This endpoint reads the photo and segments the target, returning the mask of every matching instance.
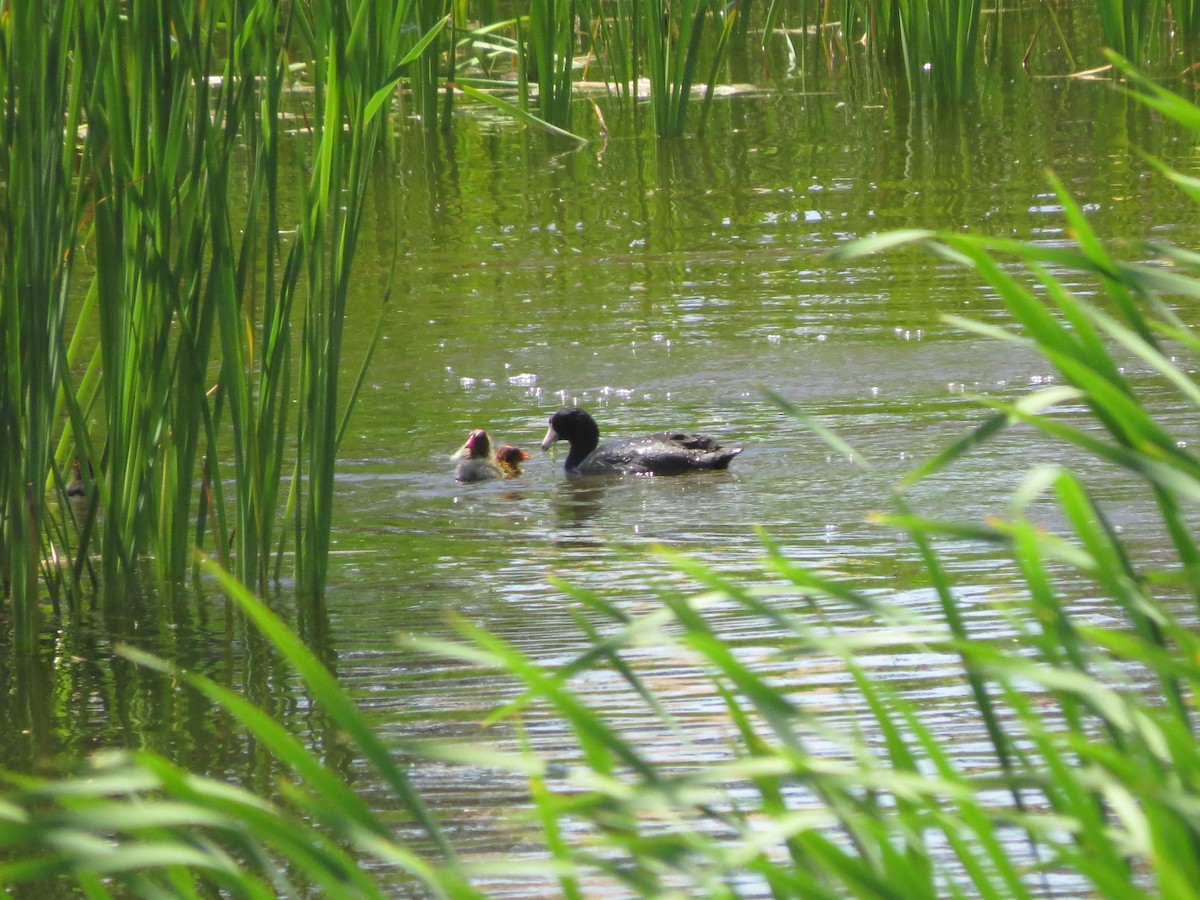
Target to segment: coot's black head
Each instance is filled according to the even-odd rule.
[[[553,443],[560,440],[566,440],[570,446],[570,451],[565,462],[566,471],[575,471],[597,447],[599,443],[599,428],[590,415],[579,407],[568,407],[560,410],[550,418],[550,426],[541,445],[543,450],[548,450]]]
[[[593,418],[585,411],[577,407],[559,409],[549,420],[549,428],[541,446],[544,451],[557,441],[564,440],[571,444],[573,455],[580,452],[585,455],[597,446],[599,439],[599,429]]]

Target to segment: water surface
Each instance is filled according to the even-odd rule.
[[[741,582],[770,588],[756,527],[765,528],[791,558],[847,579],[912,612],[936,614],[936,597],[923,586],[917,552],[902,536],[867,523],[897,477],[983,419],[974,393],[1010,398],[1053,381],[1045,361],[946,326],[948,312],[1006,325],[1008,315],[975,275],[913,250],[837,267],[825,255],[848,240],[884,229],[924,226],[1062,244],[1068,238],[1045,170],[1051,166],[1106,237],[1192,242],[1196,213],[1152,177],[1135,146],[1182,160],[1173,134],[1103,84],[1031,81],[1009,85],[988,106],[947,122],[913,122],[896,109],[852,107],[841,94],[782,93],[728,102],[706,140],[666,146],[621,139],[554,157],[503,133],[459,137],[457,153],[488,148],[495,165],[422,182],[436,202],[425,207],[404,193],[381,205],[381,261],[397,239],[401,253],[386,342],[350,442],[339,501],[353,514],[341,523],[329,613],[342,676],[369,700],[389,735],[446,734],[514,746],[504,727],[476,736],[471,724],[512,693],[509,685],[419,659],[395,646],[394,633],[446,633],[448,614],[485,625],[546,666],[564,663],[588,646],[552,576],[601,592],[632,615],[656,609],[660,590],[686,589],[687,581],[652,551],[659,544],[687,553]],[[745,449],[727,473],[586,483],[563,476],[561,458],[534,450],[551,412],[565,404],[583,404],[613,438],[666,427],[704,430]],[[727,731],[703,673],[689,660],[649,657],[640,669],[686,726],[687,742],[667,731],[615,676],[591,676],[576,689],[645,741],[653,757],[683,766],[721,757]],[[1014,430],[911,493],[919,512],[976,522],[1000,512],[1028,466],[1071,459],[1028,430]],[[870,720],[837,661],[787,660],[774,654],[780,636],[739,614],[713,615],[743,653],[776,671],[827,724],[863,727]],[[461,835],[485,860],[526,853],[509,814],[523,807],[520,783],[436,770],[424,784],[458,820]],[[953,660],[915,653],[864,656],[864,664],[906,687],[965,761],[986,757],[986,738],[962,712],[966,703]],[[944,545],[974,635],[992,639],[1008,632],[996,611],[1016,573],[987,547]],[[472,427],[535,451],[517,482],[455,485],[447,457]],[[1160,539],[1150,510],[1127,479],[1080,460],[1120,527],[1153,554]],[[779,409],[762,389],[775,391],[858,447],[876,469],[867,474]],[[550,755],[572,756],[572,740],[552,719],[534,720],[533,743]],[[1183,437],[1196,431],[1150,376],[1129,372]],[[830,603],[821,613],[835,630],[877,628],[859,610]],[[1081,595],[1077,608],[1093,622],[1114,623],[1114,611]],[[803,600],[781,590],[774,603],[806,615]],[[518,895],[540,889],[506,883]]]

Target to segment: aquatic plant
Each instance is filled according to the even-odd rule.
[[[762,568],[773,577],[753,589],[667,548],[656,551],[697,587],[657,586],[658,607],[633,615],[592,591],[559,582],[592,646],[549,669],[495,635],[460,619],[461,641],[409,640],[418,649],[509,676],[522,691],[490,721],[512,723],[519,737],[525,713],[552,714],[573,732],[579,752],[573,760],[545,759],[528,736],[517,753],[409,742],[398,749],[414,757],[504,769],[529,779],[531,819],[540,827],[549,860],[529,864],[571,897],[602,881],[632,896],[734,896],[750,890],[781,896],[884,895],[899,884],[907,895],[1025,897],[1061,890],[1104,897],[1189,895],[1200,876],[1195,686],[1200,683],[1200,583],[1193,511],[1200,496],[1200,462],[1154,413],[1123,369],[1132,360],[1192,409],[1200,409],[1200,384],[1177,355],[1200,353],[1200,342],[1165,298],[1200,298],[1193,252],[1159,247],[1179,268],[1125,263],[1112,256],[1064,187],[1053,184],[1075,242],[1068,247],[918,230],[867,238],[840,251],[838,262],[912,243],[979,271],[1006,305],[1011,326],[951,319],[963,328],[1040,354],[1059,379],[1011,398],[981,398],[981,423],[897,483],[879,523],[911,535],[936,613],[905,612],[886,596],[807,568],[764,534]],[[108,897],[111,881],[130,893],[203,892],[212,884],[241,897],[315,886],[375,897],[384,878],[411,878],[435,893],[471,897],[473,876],[392,757],[326,669],[277,618],[211,562],[204,568],[299,672],[307,689],[395,797],[439,861],[424,858],[262,711],[220,686],[129,650],[128,656],[185,680],[231,714],[272,751],[287,777],[271,800],[181,771],[151,753],[99,761],[85,776],[58,781],[16,778],[0,799],[0,878],[9,885],[61,877]],[[915,513],[911,489],[1017,424],[1037,430],[1093,467],[1084,477],[1056,461],[1030,468],[1004,515],[981,522],[931,521]],[[597,670],[621,678],[671,738],[689,747],[689,731],[641,668],[647,659],[669,658],[707,675],[727,727],[726,746],[696,748],[706,764],[678,764],[583,700],[573,683]],[[1165,545],[1147,564],[1087,487],[1096,464],[1138,483],[1158,511]],[[972,541],[1013,563],[1014,579],[993,595],[994,624],[981,634],[970,614],[982,600],[942,561],[939,544]],[[830,719],[829,700],[790,688],[785,674],[813,663],[839,666],[846,677],[834,703],[860,711],[852,728]],[[915,654],[946,669],[950,690],[933,706],[879,666],[897,654]],[[1142,101],[1200,134],[1200,111],[1113,59]],[[724,630],[731,618],[774,637],[768,652],[742,646]],[[954,740],[970,740],[969,754],[942,736],[932,718],[950,711],[960,724]],[[818,422],[808,423],[840,453],[867,469],[865,458]],[[1079,596],[1104,599],[1112,625],[1079,612]],[[831,607],[856,609],[862,628],[834,628]],[[1168,176],[1200,201],[1200,181],[1168,172]],[[1087,298],[1071,292],[1070,283],[1090,278]],[[349,863],[358,857],[373,861],[369,877]]]
[[[1167,0],[1166,6],[1182,34],[1188,37],[1195,37],[1200,26],[1200,9],[1194,0]]]
[[[843,0],[837,7],[826,7],[829,15],[839,15],[843,30],[861,36],[872,52],[876,63],[902,72],[909,91],[914,98],[930,97],[940,102],[958,102],[965,98],[973,87],[978,59],[978,41],[982,8],[981,0],[902,0],[892,3],[869,0]]]
[[[659,554],[703,589],[659,588],[660,609],[633,617],[591,591],[560,585],[586,612],[577,619],[592,639],[591,649],[551,670],[479,627],[459,621],[464,644],[413,639],[416,648],[504,673],[525,690],[492,719],[517,722],[532,708],[555,715],[573,732],[580,756],[569,765],[542,757],[531,744],[515,755],[476,746],[404,745],[415,756],[524,774],[553,865],[535,864],[568,897],[602,877],[633,896],[659,896],[670,890],[719,896],[728,884],[759,885],[779,896],[877,894],[898,883],[913,895],[1033,896],[1047,889],[1046,876],[1098,897],[1170,892],[1196,883],[1194,804],[1200,792],[1191,689],[1200,677],[1200,641],[1161,595],[1188,592],[1196,609],[1195,543],[1178,512],[1200,496],[1200,467],[1151,416],[1122,374],[1112,347],[1133,355],[1200,407],[1200,386],[1155,344],[1164,337],[1200,351],[1200,345],[1152,296],[1165,288],[1200,294],[1196,280],[1112,263],[1065,192],[1059,193],[1081,243],[1068,251],[917,231],[859,244],[846,257],[914,240],[972,263],[1000,290],[1020,332],[963,322],[963,326],[1040,350],[1064,379],[1011,401],[995,400],[981,425],[897,485],[893,511],[878,520],[912,534],[942,615],[906,614],[881,596],[807,569],[764,535],[763,569],[775,575],[773,587],[750,590],[712,568],[663,549]],[[168,884],[200,890],[210,882],[243,897],[312,884],[375,897],[382,879],[411,878],[446,896],[471,896],[472,869],[457,862],[443,834],[375,734],[322,665],[271,613],[213,565],[207,568],[301,674],[309,691],[449,861],[432,863],[402,841],[314,756],[247,701],[202,677],[174,672],[234,716],[273,752],[288,778],[272,800],[180,771],[153,754],[100,759],[86,777],[58,782],[19,778],[0,803],[0,875],[8,884],[64,876],[105,897],[100,874],[144,897]],[[1141,478],[1158,504],[1177,556],[1148,577],[1079,476],[1054,463],[1029,471],[1005,518],[982,523],[928,521],[914,514],[904,496],[912,486],[1018,422]],[[572,683],[597,668],[618,673],[672,738],[688,746],[688,730],[639,670],[646,657],[682,660],[707,676],[725,709],[730,738],[726,751],[707,747],[705,766],[677,766],[585,702]],[[1012,560],[1020,577],[995,600],[1006,634],[978,635],[937,546],[941,540],[979,541]],[[833,660],[847,673],[836,704],[864,712],[855,728],[832,727],[821,699],[790,691],[776,673]],[[896,654],[916,654],[956,673],[964,688],[932,708],[876,667]],[[1043,264],[1076,265],[1108,281],[1125,322],[1068,293]],[[746,656],[721,630],[730,617],[778,635],[769,657]],[[1080,618],[1071,597],[1102,594],[1123,624],[1105,628]],[[973,751],[963,759],[928,720],[950,710],[971,738]],[[996,251],[1024,259],[1049,302],[994,260]],[[830,606],[857,608],[867,625],[849,634],[825,618]],[[1039,525],[1051,501],[1066,525],[1059,535]],[[1057,414],[1064,404],[1093,411],[1087,427]],[[373,877],[346,870],[352,857],[374,860]],[[1146,303],[1124,304],[1130,287],[1153,292]],[[145,665],[171,671],[163,663],[126,651]],[[829,433],[838,451],[863,459]]]
[[[139,587],[145,568],[162,587],[186,577],[194,547],[210,547],[241,579],[261,586],[280,572],[285,544],[293,543],[300,586],[315,594],[323,583],[336,449],[347,419],[338,399],[342,318],[366,188],[367,162],[390,133],[395,89],[409,88],[401,106],[425,123],[448,122],[438,91],[456,76],[456,41],[488,30],[467,31],[465,4],[439,0],[283,5],[257,0],[170,4],[130,3],[118,12],[69,0],[49,5],[13,0],[1,22],[4,145],[0,152],[4,265],[0,326],[6,345],[0,465],[0,565],[23,647],[32,644],[41,597],[79,597],[86,581],[104,584],[114,598]],[[576,8],[561,2],[539,4],[528,17],[530,41],[513,45],[539,81],[541,119],[472,85],[461,89],[531,124],[570,120]],[[695,3],[652,18],[657,48],[655,118],[664,132],[680,132],[697,70],[707,4]],[[299,214],[282,212],[279,185],[295,165],[306,166]],[[633,16],[621,33],[633,36],[623,70],[635,82],[648,20]],[[81,462],[85,503],[67,502],[72,463]],[[710,90],[720,62],[723,35],[712,58]],[[291,529],[281,526],[284,504],[291,513]]]
[[[0,557],[23,648],[32,645],[42,591],[77,597],[96,553],[108,597],[140,589],[143,565],[164,588],[185,578],[197,546],[211,546],[247,582],[264,586],[279,566],[281,487],[290,487],[299,585],[314,595],[323,590],[334,462],[349,406],[338,392],[345,299],[367,187],[368,164],[387,129],[388,101],[408,67],[434,43],[446,20],[417,35],[408,25],[409,7],[376,1],[286,7],[263,0],[228,0],[199,4],[130,3],[118,13],[100,4],[8,3],[1,26],[4,143],[1,152],[4,275],[0,290],[0,328],[6,350],[0,465]],[[280,148],[290,121],[311,123],[293,142],[307,141],[311,162],[294,236],[281,208],[279,185],[296,159]],[[293,83],[292,55],[300,55],[313,90],[310,109]],[[67,502],[72,461],[82,464],[84,503]],[[58,504],[47,506],[46,487],[57,493]]]
[[[521,55],[523,78],[528,79],[528,70],[532,70],[538,89],[538,108],[542,119],[561,128],[570,129],[573,94],[573,58],[575,46],[576,3],[572,0],[534,0],[529,7],[527,39],[529,52]]]
[[[1125,0],[1097,0],[1096,5],[1100,18],[1102,31],[1106,44],[1114,50],[1130,58],[1140,58],[1142,42],[1145,37],[1147,22],[1151,7],[1159,5],[1140,2],[1125,2]]]
[[[942,99],[961,99],[973,85],[975,72],[980,18],[982,6],[981,0],[928,0],[928,2],[900,3],[899,18],[905,46],[926,48],[936,95]],[[924,65],[919,58],[924,54],[907,52],[904,56],[911,86],[921,83],[916,67]]]
[[[11,15],[6,27],[0,30],[0,95],[9,110],[22,97],[22,116],[5,116],[5,140],[0,142],[0,169],[4,174],[4,207],[0,240],[6,262],[0,270],[0,332],[3,336],[3,383],[0,387],[0,583],[17,598],[36,597],[40,591],[42,538],[47,509],[44,488],[52,465],[54,424],[59,381],[67,363],[66,317],[71,286],[67,265],[75,251],[82,200],[73,176],[75,161],[74,132],[81,125],[80,106],[75,94],[80,76],[76,60],[69,54],[71,9],[58,6],[40,17]],[[25,600],[13,606],[13,625],[19,646],[31,647],[37,631],[36,602]],[[56,483],[65,487],[60,467]]]
[[[658,136],[675,137],[684,133],[692,88],[699,81],[705,25],[710,15],[708,3],[703,0],[688,0],[678,3],[667,3],[662,0],[651,0],[636,5],[639,33],[645,43],[643,60],[645,77],[649,80],[651,116]],[[719,52],[713,62],[714,75],[720,60]],[[736,15],[736,5],[729,10],[729,16]],[[722,40],[718,47],[723,49],[726,43]]]
[[[262,798],[243,788],[187,773],[153,752],[99,756],[90,777],[77,781],[55,782],[23,777],[14,779],[0,808],[0,878],[7,886],[29,881],[39,885],[74,883],[93,897],[124,896],[202,896],[211,886],[238,897],[296,896],[313,887],[330,896],[385,897],[377,879],[362,866],[365,859],[394,868],[439,896],[476,897],[453,848],[414,789],[392,748],[384,746],[320,660],[263,605],[216,565],[207,568],[303,678],[308,690],[398,800],[412,823],[443,858],[437,867],[423,860],[320,759],[270,717],[233,691],[207,678],[174,670],[163,662],[129,649],[126,654],[146,666],[179,678],[236,718],[279,762],[287,776],[275,798]]]
[[[642,45],[641,36],[643,18],[636,14],[636,4],[631,0],[596,0],[591,10],[593,45],[603,52],[605,67],[613,92],[622,102],[621,107],[632,113],[636,108],[638,93],[638,81],[641,71]]]
[[[1156,0],[1152,2],[1130,2],[1126,0],[1096,0],[1095,6],[1099,18],[1104,45],[1125,58],[1137,63],[1149,62],[1160,55],[1159,47],[1176,45],[1185,48],[1185,54],[1189,53],[1200,26],[1195,0]],[[1186,56],[1186,63],[1191,64],[1191,56]]]

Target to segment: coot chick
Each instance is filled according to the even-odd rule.
[[[692,471],[725,469],[742,448],[725,448],[709,436],[677,432],[652,434],[623,441],[599,445],[599,428],[591,415],[577,407],[560,409],[549,420],[549,429],[540,447],[546,451],[555,441],[566,440],[571,447],[564,466],[568,473],[595,474],[676,475]]]
[[[66,485],[65,492],[68,497],[80,499],[84,498],[87,492],[85,483],[82,474],[80,460],[75,458],[72,465],[73,473],[71,481]],[[89,462],[89,475],[93,474],[91,466]]]
[[[471,482],[502,478],[515,478],[522,475],[520,463],[530,458],[529,454],[513,445],[505,445],[493,451],[490,437],[485,430],[477,429],[470,433],[465,444],[452,456],[452,460],[459,461],[456,476],[458,481]]]
[[[504,478],[515,478],[522,475],[520,463],[531,458],[528,453],[511,444],[502,446],[495,451],[494,460],[503,473]]]
[[[466,442],[450,459],[459,462],[456,472],[457,480],[463,482],[476,482],[504,477],[504,472],[493,458],[491,440],[486,431],[482,429],[476,429],[470,433]]]

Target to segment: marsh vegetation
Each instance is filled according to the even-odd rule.
[[[1192,455],[1195,265],[1187,207],[1171,207],[1168,238],[1127,258],[1112,250],[1075,191],[1096,163],[1020,202],[1063,219],[1061,231],[1012,228],[1022,240],[986,235],[1003,211],[964,212],[963,186],[987,153],[970,111],[1006,94],[1005,78],[1040,65],[1062,76],[1107,64],[1099,39],[1158,73],[1186,68],[1194,21],[1188,3],[1000,6],[975,3],[537,3],[519,7],[419,2],[14,3],[1,20],[4,395],[0,399],[0,558],[6,590],[5,767],[14,773],[0,805],[0,880],[86,892],[379,895],[413,889],[473,896],[501,875],[577,897],[604,883],[631,894],[877,895],[899,885],[911,895],[1184,892],[1195,883],[1196,546],[1192,536],[1200,470]],[[1025,390],[979,390],[987,414],[965,422],[961,396],[935,410],[939,450],[897,472],[842,429],[793,369],[848,320],[831,301],[814,319],[789,318],[818,270],[775,241],[839,250],[831,265],[843,280],[873,252],[914,253],[982,275],[995,306],[942,323],[1038,373]],[[688,479],[673,487],[532,488],[550,469],[531,460],[522,480],[461,495],[426,473],[473,427],[500,425],[513,440],[577,391],[608,405],[615,429],[671,406],[748,442],[744,480]],[[782,155],[806,126],[859,137],[855,117],[816,98],[836,83],[843,108],[885,109],[908,144],[933,149],[925,181],[920,152],[871,174],[863,215],[780,198],[839,189],[837,177],[783,180],[771,191],[748,175],[766,119],[794,114],[768,71],[787,73],[801,108],[771,151]],[[392,544],[383,564],[401,570],[403,652],[415,693],[372,717],[373,691],[396,673],[381,665],[367,686],[341,677],[325,598],[338,539],[355,573],[371,565],[362,544]],[[420,789],[429,766],[514,784],[515,832],[534,852],[473,854],[453,803],[432,804]],[[440,171],[479,163],[448,148],[522,129],[487,177],[508,166],[553,183],[551,195],[466,213]],[[1196,108],[1118,61],[1099,90],[1137,93],[1096,137],[1146,138],[1145,110],[1175,123],[1154,150],[1194,143]],[[837,529],[814,536],[795,525],[822,491],[816,471],[836,485],[825,522],[889,503],[873,520],[894,535],[818,554]],[[918,514],[928,484],[981,456],[984,469],[1009,468],[1012,503],[973,513],[1000,480],[967,481],[932,518]],[[1195,174],[1164,165],[1156,178],[1104,147],[1120,178],[1110,217],[1173,185],[1194,197]],[[120,739],[47,721],[92,716],[135,725],[130,754],[99,754],[81,777],[40,778]],[[506,691],[458,717],[427,705],[437,683],[463,674]],[[804,429],[829,441],[797,488],[773,469]],[[608,153],[634,186],[615,208],[580,173]],[[636,589],[599,565],[605,507],[633,522],[603,566],[627,566]],[[383,384],[379,419],[425,407],[420,422],[356,425],[351,412]],[[749,336],[744,356],[710,360],[705,328]],[[373,242],[394,193],[429,191]],[[448,741],[486,714],[500,747]],[[358,485],[379,468],[405,471],[358,507]],[[917,685],[883,659],[937,669],[937,686]],[[770,301],[743,312],[733,295],[767,279]],[[771,99],[757,107],[719,106],[747,84]],[[1029,432],[1060,449],[1028,469]],[[484,266],[464,262],[473,234],[496,250]],[[447,620],[414,613],[429,596],[459,611]],[[567,397],[540,388],[534,363],[554,372]],[[775,232],[775,220],[812,217],[811,231]],[[594,686],[633,698],[611,715]],[[696,203],[695,218],[672,217],[673,193]],[[908,230],[848,245],[846,238],[898,224]],[[567,231],[571,224],[604,251],[589,258]],[[945,207],[920,207],[915,195],[945,188]],[[718,224],[750,235],[739,244],[709,237]],[[504,357],[485,336],[529,341]],[[953,144],[972,148],[959,168],[942,166]],[[1002,573],[981,583],[971,552]],[[856,396],[864,422],[888,410]],[[878,279],[889,301],[901,291],[887,269]],[[550,751],[538,742],[551,727],[567,737]],[[471,566],[495,573],[495,583],[465,580]],[[554,303],[526,307],[537,282]],[[409,445],[380,450],[382,428]],[[731,148],[715,165],[698,151],[716,146]],[[479,584],[509,605],[482,606]],[[358,294],[366,255],[373,289]],[[587,270],[554,262],[577,252]],[[737,200],[723,221],[720,192]],[[419,303],[425,281],[443,292]]]

